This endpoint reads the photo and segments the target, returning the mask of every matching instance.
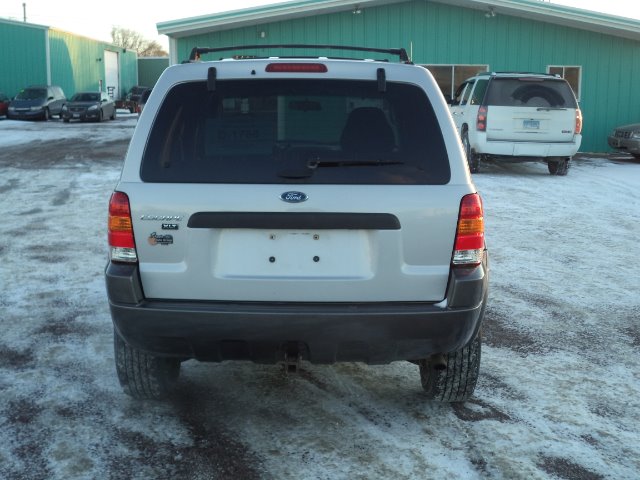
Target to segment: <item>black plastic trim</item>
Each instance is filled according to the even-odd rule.
[[[341,230],[347,229],[368,230],[397,230],[401,228],[398,218],[392,214],[376,213],[324,213],[288,212],[284,213],[278,212],[199,212],[194,214],[189,218],[187,226],[191,228],[240,228],[263,229],[297,229],[324,230],[328,229]]]
[[[216,90],[216,85],[217,71],[215,67],[211,67],[208,69],[207,82],[207,91],[212,92]]]
[[[205,361],[250,360],[260,363],[274,363],[282,359],[281,352],[283,345],[293,343],[304,345],[305,359],[315,363],[333,363],[341,361],[360,361],[372,364],[378,364],[401,360],[417,360],[435,353],[444,353],[457,350],[465,345],[478,333],[482,320],[484,303],[471,308],[449,309],[425,303],[335,304],[292,303],[172,302],[146,300],[137,305],[110,304],[112,317],[116,331],[130,345],[155,355],[197,359]]]

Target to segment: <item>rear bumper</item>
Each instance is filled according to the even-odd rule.
[[[112,318],[117,332],[132,346],[156,355],[198,359],[206,361],[249,360],[260,363],[274,363],[284,359],[285,352],[293,347],[306,360],[316,363],[332,363],[340,361],[361,361],[372,364],[387,363],[398,360],[417,360],[435,353],[444,353],[457,350],[469,342],[477,333],[483,318],[488,286],[488,269],[486,259],[484,264],[474,269],[454,271],[450,280],[446,302],[438,304],[418,302],[342,303],[266,302],[193,302],[150,300],[143,297],[137,267],[109,263],[106,269],[106,282]]]
[[[479,154],[494,155],[499,156],[544,158],[547,157],[571,157],[576,154],[579,149],[581,142],[581,136],[575,136],[574,142],[550,143],[522,142],[498,141],[493,141],[487,140],[478,142],[474,149]]]

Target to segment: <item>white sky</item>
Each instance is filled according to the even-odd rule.
[[[0,4],[0,17],[18,20],[23,20],[23,3],[26,3],[27,22],[50,26],[100,40],[111,41],[110,32],[113,24],[140,32],[148,39],[155,39],[167,49],[168,41],[166,35],[158,36],[156,26],[158,22],[209,14],[213,13],[281,2],[266,0],[234,0],[234,2],[205,2],[201,0],[182,0],[178,2],[160,2],[156,0],[112,0],[106,3],[93,0],[2,0]],[[553,0],[553,3],[602,12],[640,20],[640,2],[633,0]]]

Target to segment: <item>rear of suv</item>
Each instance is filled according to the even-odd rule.
[[[582,115],[573,91],[567,81],[557,76],[546,74],[516,73],[494,73],[480,74],[466,80],[458,88],[450,107],[453,118],[460,135],[472,174],[480,170],[480,161],[490,158],[505,161],[545,161],[552,175],[567,175],[571,158],[578,150],[581,143]]]
[[[158,398],[169,392],[177,378],[182,360],[209,361],[244,360],[295,367],[302,361],[324,364],[347,361],[382,364],[405,359],[418,365],[426,397],[443,401],[464,401],[472,395],[478,377],[480,360],[480,331],[487,299],[488,270],[482,201],[472,182],[458,137],[440,90],[428,71],[410,63],[403,49],[372,50],[377,53],[400,55],[401,62],[314,57],[260,58],[248,55],[216,61],[192,61],[166,69],[157,83],[135,129],[109,209],[110,258],[105,273],[113,324],[117,375],[125,392],[137,398]],[[194,49],[192,60],[223,49]]]

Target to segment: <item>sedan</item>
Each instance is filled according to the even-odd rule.
[[[114,101],[104,92],[80,92],[75,94],[67,104],[63,107],[61,115],[65,123],[71,120],[81,120],[79,121],[91,120],[100,122],[106,118],[113,120],[116,118],[116,109]]]
[[[615,128],[608,137],[608,143],[610,147],[619,151],[626,152],[632,154],[636,159],[640,160],[640,123],[636,123]]]

